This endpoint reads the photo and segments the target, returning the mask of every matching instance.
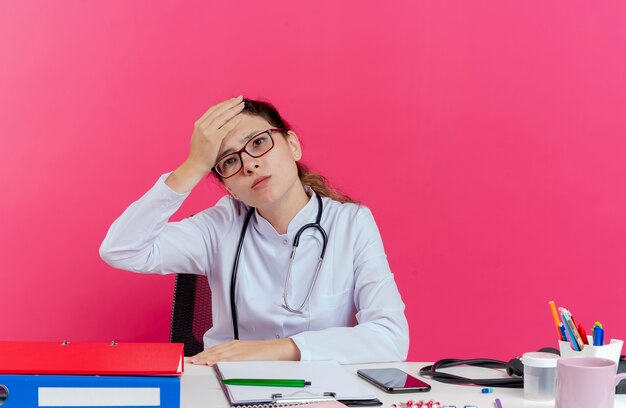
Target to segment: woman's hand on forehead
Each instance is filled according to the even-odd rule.
[[[165,181],[168,186],[179,193],[188,192],[192,190],[202,178],[209,174],[214,166],[224,138],[235,128],[242,118],[241,113],[245,106],[242,94],[240,96],[223,101],[209,108],[194,124],[194,128],[191,139],[188,157]]]

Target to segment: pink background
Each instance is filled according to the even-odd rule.
[[[626,257],[626,7],[625,1],[471,1],[381,1],[167,2],[69,1],[59,2],[5,1],[0,3],[0,280],[1,340],[168,341],[173,277],[145,276],[111,269],[99,259],[98,248],[111,222],[165,172],[172,170],[185,158],[194,121],[213,103],[239,94],[270,99],[293,124],[304,145],[304,161],[372,209],[383,236],[390,263],[407,306],[411,330],[410,360],[424,361],[445,357],[483,357],[506,358],[557,343],[547,301],[568,307],[586,328],[601,319],[609,339],[626,337],[624,306]],[[197,188],[176,217],[184,217],[214,203],[224,193],[211,180]]]

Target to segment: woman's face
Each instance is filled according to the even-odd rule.
[[[272,132],[274,147],[261,157],[254,158],[244,152],[241,153],[242,169],[233,176],[223,180],[224,185],[231,194],[248,205],[259,209],[268,208],[278,203],[290,193],[295,191],[302,190],[302,185],[298,177],[296,163],[301,158],[301,150],[297,136],[291,131],[287,134]],[[242,114],[242,119],[236,127],[223,139],[218,156],[218,159],[226,154],[240,150],[252,136],[273,127],[264,119],[258,116]]]

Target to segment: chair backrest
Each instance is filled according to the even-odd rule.
[[[212,325],[211,293],[206,276],[187,274],[177,274],[175,283],[173,299],[172,315],[170,331],[170,342],[184,343],[184,352],[185,356],[192,356],[203,351],[203,335]]]

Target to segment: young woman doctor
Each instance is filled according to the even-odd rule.
[[[388,264],[378,229],[370,211],[328,187],[323,177],[309,172],[299,161],[302,155],[299,139],[271,104],[239,97],[214,105],[195,122],[188,159],[170,174],[163,175],[147,193],[127,209],[112,225],[100,249],[101,258],[116,268],[145,273],[188,273],[206,275],[212,291],[213,327],[204,334],[205,350],[189,359],[193,364],[212,364],[217,361],[238,360],[336,360],[341,363],[362,363],[406,360],[409,342],[404,307]],[[216,205],[180,222],[168,222],[194,187],[212,171],[230,194],[219,200]]]

